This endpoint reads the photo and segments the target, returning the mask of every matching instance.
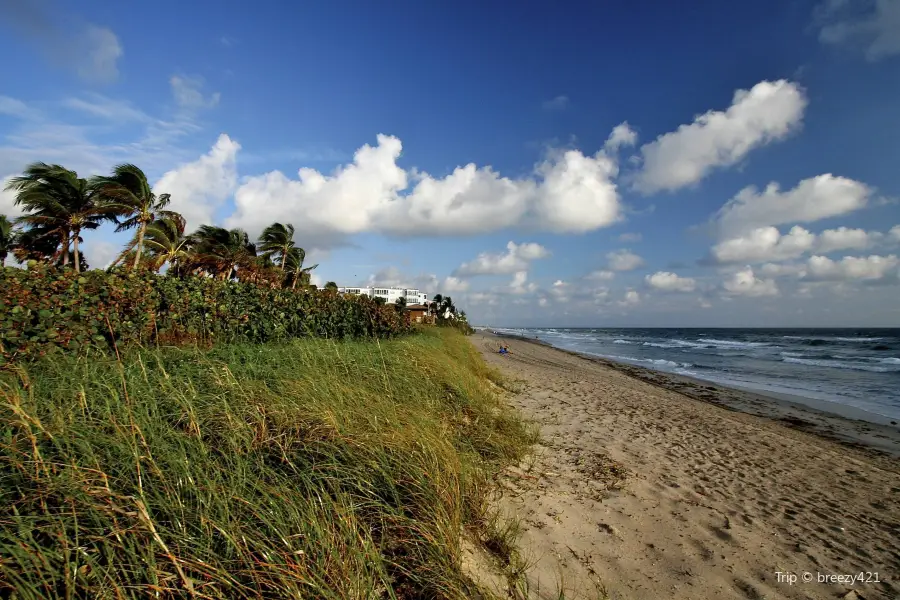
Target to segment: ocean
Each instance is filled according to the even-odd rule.
[[[691,329],[517,328],[491,328],[498,332],[538,339],[557,347],[586,354],[763,393],[785,394],[814,401],[812,405],[825,409],[823,402],[837,403],[900,421],[900,329]]]

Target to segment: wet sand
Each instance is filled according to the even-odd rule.
[[[817,434],[850,446],[873,449],[900,458],[900,423],[893,419],[841,404],[796,397],[787,394],[765,393],[720,385],[699,379],[655,370],[561,349],[555,349],[561,352],[581,357],[647,382],[684,395],[725,408],[778,420],[787,426]],[[511,343],[521,341],[553,348],[549,343],[515,336],[483,333],[496,338],[498,344],[501,339]]]
[[[533,456],[504,477],[505,494],[499,505],[523,522],[522,545],[534,565],[528,576],[531,597],[556,599],[560,582],[570,597],[597,598],[596,585],[604,586],[609,598],[759,599],[764,598],[899,598],[900,590],[900,433],[895,425],[856,421],[779,399],[566,352],[530,340],[508,338],[511,355],[497,355],[499,337],[478,332],[470,338],[489,363],[520,384],[510,401],[541,426],[542,440]],[[866,581],[818,582],[822,577],[861,574]],[[813,582],[801,580],[809,572]]]

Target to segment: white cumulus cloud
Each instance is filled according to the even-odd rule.
[[[841,215],[863,208],[874,191],[864,184],[854,180],[829,174],[823,174],[800,182],[794,189],[781,191],[779,184],[772,182],[761,192],[752,186],[744,188],[721,208],[715,217],[715,221],[721,233],[729,237],[763,227],[792,223],[811,222]]]
[[[848,249],[865,249],[891,239],[891,234],[843,227],[825,230],[817,235],[799,226],[793,226],[789,232],[782,235],[776,227],[764,227],[755,229],[741,236],[723,241],[713,246],[711,252],[713,258],[720,264],[746,263],[750,264],[766,262],[776,263],[797,258],[808,253],[825,254]],[[768,270],[775,272],[774,265],[770,265]]]
[[[234,191],[237,185],[236,158],[240,145],[225,134],[221,134],[209,153],[192,162],[183,165],[164,174],[154,187],[156,193],[170,193],[172,197],[171,209],[181,213],[187,221],[188,231],[200,225],[212,223],[215,212]],[[240,227],[242,223],[231,223],[229,227]]]
[[[531,261],[544,258],[550,255],[548,250],[539,244],[533,243],[517,244],[510,240],[507,245],[507,251],[503,253],[481,253],[473,260],[462,264],[452,272],[454,276],[463,277],[479,275],[511,274],[520,271],[526,271],[529,267]]]
[[[621,147],[630,147],[635,145],[638,138],[637,134],[626,121],[614,127],[607,140],[604,147],[609,151],[613,152],[617,150]]]
[[[712,249],[712,254],[718,263],[753,263],[771,261],[779,261],[796,258],[813,249],[816,242],[816,236],[800,226],[795,226],[786,234],[782,236],[776,227],[761,227],[753,230],[743,236],[726,240],[715,245]]]
[[[549,293],[557,302],[561,302],[564,303],[569,301],[569,293],[572,289],[572,285],[562,280],[556,280],[550,288]]]
[[[643,165],[635,180],[635,186],[638,191],[648,194],[663,190],[674,190],[697,183],[714,169],[734,165],[746,157],[751,150],[769,143],[783,139],[799,127],[807,104],[804,92],[797,84],[786,80],[760,82],[748,90],[736,90],[730,107],[724,111],[709,111],[699,116],[690,124],[680,126],[676,131],[668,133],[641,147]]]
[[[723,287],[726,293],[730,295],[755,297],[768,296],[773,296],[779,294],[776,282],[772,279],[761,279],[755,276],[753,269],[749,265],[743,269],[732,274],[731,277],[723,282]]]
[[[650,275],[645,276],[645,280],[648,285],[656,289],[663,291],[692,292],[696,289],[696,281],[692,278],[678,276],[676,273],[660,271]]]
[[[403,145],[396,137],[379,135],[377,146],[364,145],[355,153],[353,162],[337,169],[329,176],[311,168],[300,169],[296,181],[277,171],[245,179],[235,195],[237,211],[230,220],[256,232],[273,221],[294,222],[300,234],[337,236],[369,231],[408,236],[461,235],[484,233],[515,227],[564,233],[586,232],[610,225],[620,219],[620,201],[614,180],[618,172],[617,161],[601,151],[591,157],[570,149],[536,166],[534,177],[515,179],[503,177],[489,167],[462,166],[440,179],[415,170],[408,172],[396,164]]]
[[[624,307],[633,306],[639,304],[641,300],[641,296],[637,291],[633,290],[628,290],[624,295],[622,300],[618,302],[619,305]]]
[[[459,292],[463,292],[468,290],[470,286],[470,282],[453,276],[448,276],[443,281],[442,285],[440,286],[443,291],[447,293]]]
[[[645,264],[642,258],[626,249],[611,252],[606,255],[608,262],[609,268],[615,271],[631,271]]]
[[[500,291],[517,295],[520,295],[536,291],[538,287],[536,283],[527,281],[528,277],[527,271],[521,271],[513,274],[513,278],[507,288],[501,288]]]
[[[882,234],[878,233],[869,233],[862,229],[851,229],[843,226],[836,229],[831,229],[823,231],[819,236],[816,251],[823,253],[827,253],[840,250],[851,249],[864,249],[869,247],[874,244],[876,240],[880,238]]]
[[[830,281],[879,280],[889,276],[897,277],[897,270],[900,263],[896,255],[881,256],[877,255],[871,255],[867,257],[859,257],[847,256],[838,261],[833,260],[823,256],[813,256],[808,259],[806,278],[811,280]]]

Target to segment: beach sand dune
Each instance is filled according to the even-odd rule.
[[[522,549],[534,565],[527,577],[532,598],[556,598],[560,582],[571,597],[596,598],[596,584],[601,582],[610,598],[747,599],[778,598],[900,598],[900,462],[896,458],[840,444],[759,416],[737,412],[644,382],[600,363],[539,344],[510,339],[510,355],[497,355],[499,337],[477,334],[471,338],[489,363],[520,384],[511,401],[541,427],[542,441],[531,458],[507,474],[501,507],[523,521]],[[821,576],[860,575],[871,581],[819,583]],[[814,581],[802,581],[805,571]]]

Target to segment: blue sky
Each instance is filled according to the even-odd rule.
[[[900,0],[767,1],[750,4],[695,2],[676,8],[663,3],[570,3],[564,10],[541,3],[458,2],[443,7],[417,2],[254,3],[160,2],[138,6],[91,2],[0,0],[0,51],[5,56],[0,93],[0,177],[12,176],[31,161],[59,162],[88,176],[125,161],[139,164],[195,226],[205,222],[244,227],[254,236],[270,221],[292,222],[315,263],[318,282],[397,284],[451,295],[477,322],[498,325],[622,326],[899,325],[897,295],[900,243],[900,110]],[[125,240],[107,229],[86,236],[87,259],[96,267],[108,261]],[[16,214],[9,194],[2,195],[0,212]]]

